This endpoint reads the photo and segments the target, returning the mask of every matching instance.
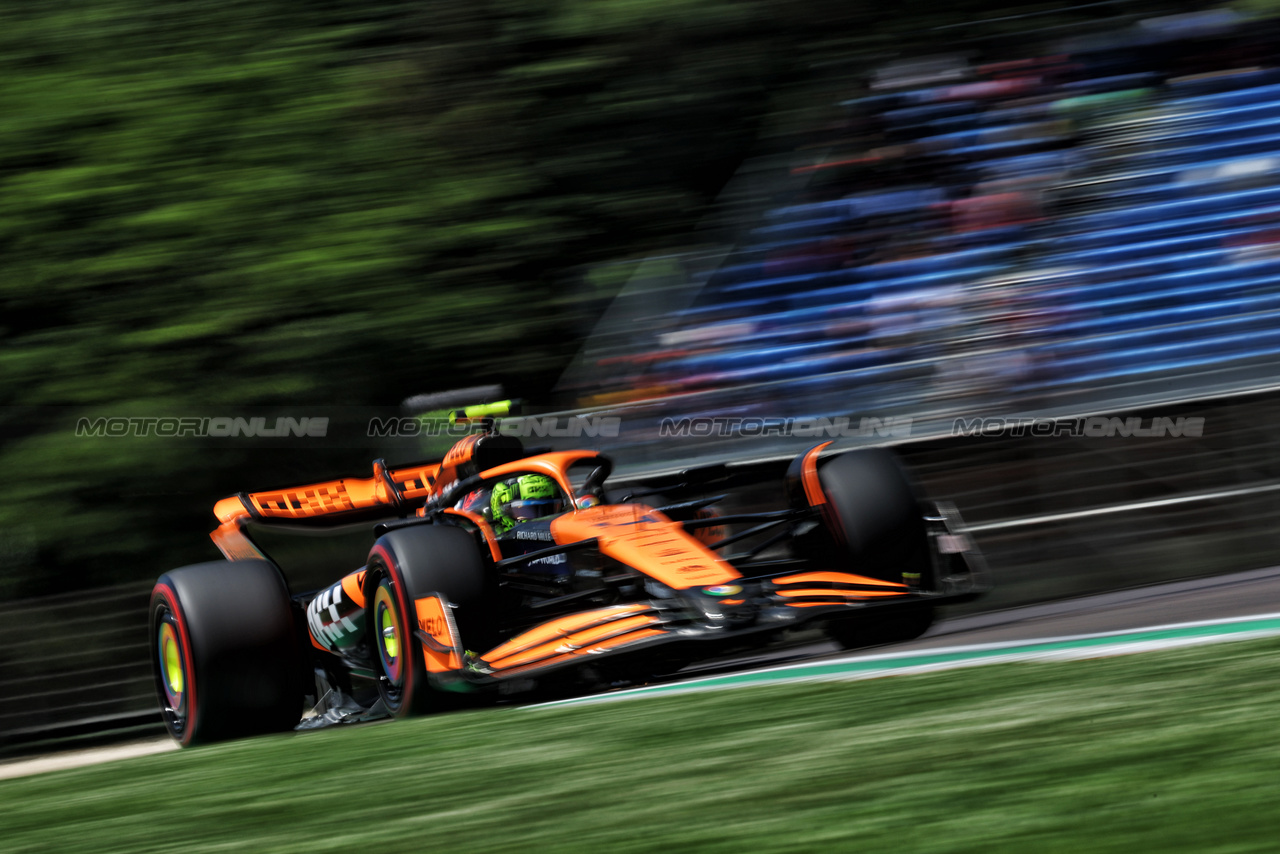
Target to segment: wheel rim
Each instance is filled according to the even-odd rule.
[[[403,643],[399,614],[395,604],[394,595],[387,581],[383,580],[377,589],[374,602],[374,625],[378,638],[377,643],[382,671],[391,699],[398,699],[403,686],[404,664],[402,653]]]
[[[188,664],[181,640],[179,627],[173,614],[165,608],[160,615],[156,638],[156,651],[158,659],[160,686],[165,704],[164,715],[174,734],[180,737],[185,729],[188,714],[190,677]]]

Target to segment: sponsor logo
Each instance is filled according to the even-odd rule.
[[[732,596],[740,593],[744,590],[740,585],[732,584],[723,584],[703,588],[703,592],[709,595],[719,597]]]
[[[419,627],[430,636],[437,638],[449,639],[449,634],[448,627],[443,615],[432,615],[425,618],[419,618]]]

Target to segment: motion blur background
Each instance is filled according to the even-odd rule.
[[[895,440],[916,477],[972,520],[1010,603],[1273,563],[1280,459],[1273,447],[1280,289],[1280,25],[1262,0],[1221,7],[1135,0],[1078,4],[669,0],[430,2],[323,0],[96,0],[0,9],[0,696],[0,734],[66,732],[92,719],[135,721],[151,711],[144,637],[146,589],[162,570],[218,556],[207,538],[213,501],[235,492],[367,472],[375,442],[289,443],[76,437],[80,419],[395,411],[413,394],[495,381],[545,409],[620,416],[621,436],[594,440],[633,475],[694,460],[787,456],[811,441],[731,435],[693,442],[660,436],[660,419],[687,415],[908,417],[913,429]],[[951,437],[955,417],[1069,417],[1205,417],[1204,436],[1139,439]]]

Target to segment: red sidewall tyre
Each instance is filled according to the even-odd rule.
[[[278,569],[265,560],[200,563],[163,574],[153,590],[150,608],[150,649],[156,688],[166,726],[172,736],[183,746],[291,729],[301,717],[303,670],[289,594]],[[178,709],[171,708],[175,698],[181,698]]]
[[[378,650],[374,657],[379,673],[379,692],[385,705],[397,717],[423,714],[451,707],[454,699],[434,689],[429,685],[422,644],[412,632],[417,626],[415,599],[437,592],[448,600],[464,646],[482,650],[493,635],[491,615],[493,575],[471,534],[460,528],[442,525],[422,525],[389,532],[379,539],[370,553],[366,578],[366,601],[374,603],[366,612],[368,635]],[[396,613],[399,678],[388,672],[382,637],[384,608],[379,604],[378,589],[384,585],[390,589]]]
[[[189,634],[176,593],[167,582],[161,581],[153,590],[150,608],[153,674],[165,724],[170,734],[183,746],[189,746],[199,723],[195,680],[192,673],[192,655]],[[170,673],[173,663],[166,655],[166,645],[162,639],[163,627],[166,623],[173,627],[179,647],[176,678],[182,682],[175,707],[173,690],[166,686],[175,674]]]

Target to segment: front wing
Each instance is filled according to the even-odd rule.
[[[546,621],[483,653],[462,650],[454,628],[443,619],[419,620],[418,638],[422,641],[430,678],[441,688],[458,688],[460,683],[479,688],[497,685],[512,678],[536,676],[606,657],[642,654],[660,646],[680,645],[690,659],[714,657],[723,650],[766,643],[770,634],[824,619],[856,617],[856,611],[925,603],[938,604],[959,599],[962,594],[919,591],[902,584],[840,572],[811,571],[681,592],[675,597],[597,608]],[[432,594],[417,601],[419,615],[447,615],[450,609],[442,594]]]

